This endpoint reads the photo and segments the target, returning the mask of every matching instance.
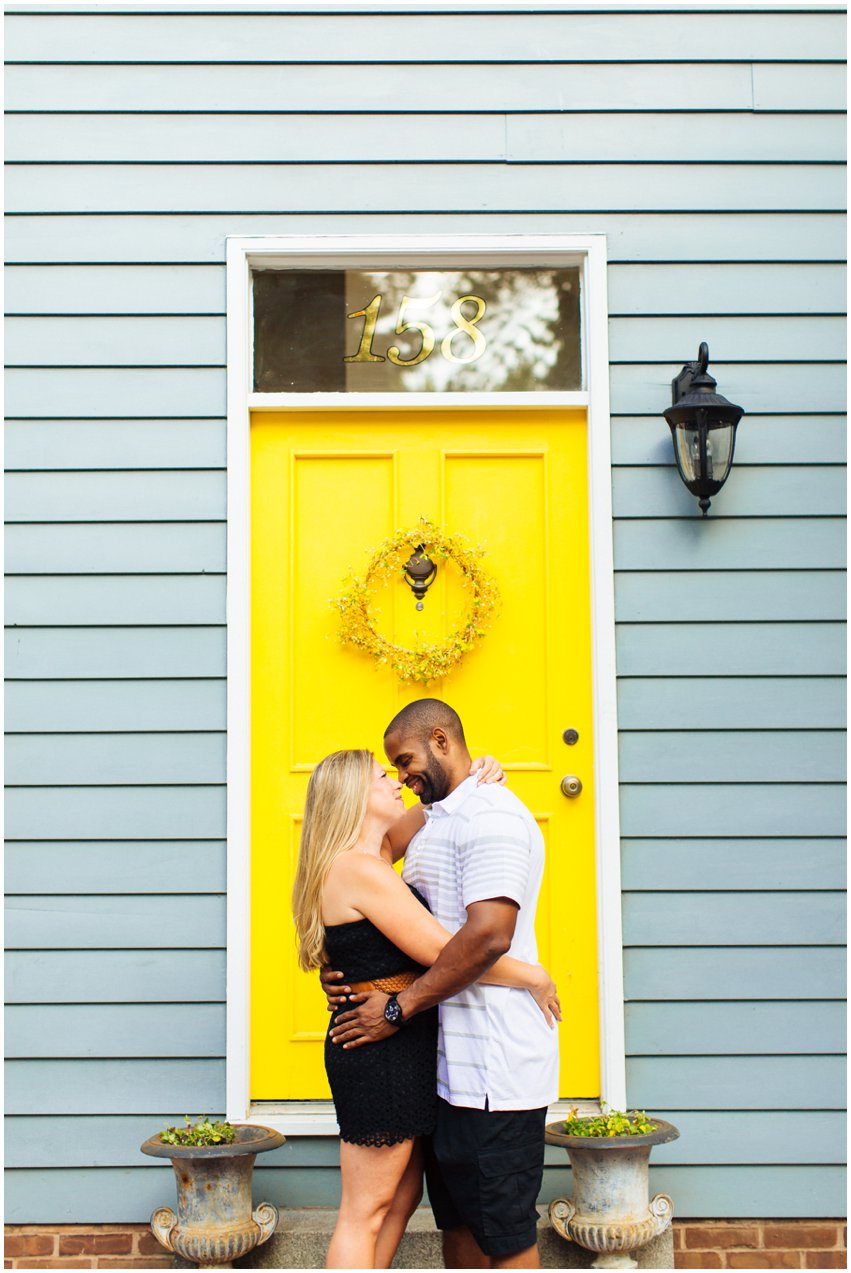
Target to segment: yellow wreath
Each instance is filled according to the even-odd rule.
[[[481,570],[479,562],[482,553],[461,535],[445,533],[426,518],[421,518],[416,526],[408,530],[401,530],[381,545],[371,558],[363,577],[354,576],[346,593],[332,604],[341,614],[339,635],[342,642],[358,648],[371,655],[379,665],[389,665],[401,681],[431,682],[447,675],[485,634],[498,606],[499,594],[495,581]],[[463,584],[469,591],[469,605],[461,623],[440,643],[419,642],[411,649],[394,644],[377,630],[373,613],[374,588],[392,577],[404,578],[405,562],[421,545],[431,560],[452,560],[462,573]]]

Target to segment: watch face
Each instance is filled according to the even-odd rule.
[[[403,1019],[402,1010],[395,998],[391,998],[386,1005],[384,1012],[385,1018],[391,1025],[400,1025]]]

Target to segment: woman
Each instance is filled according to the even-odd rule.
[[[392,868],[394,853],[405,847],[424,819],[421,807],[405,812],[399,782],[391,778],[367,750],[333,752],[316,766],[308,786],[293,899],[301,968],[312,971],[326,962],[343,972],[350,988],[399,990],[435,961],[451,936],[428,911],[423,900]],[[326,1262],[327,1268],[389,1268],[407,1223],[422,1194],[422,1161],[418,1138],[433,1130],[436,1107],[437,1008],[417,1015],[393,1036],[364,1048],[335,1047],[326,1036],[325,1062],[341,1129],[342,1202]],[[482,980],[531,991],[552,1027],[560,1013],[554,985],[544,968],[503,956]],[[498,781],[502,773],[493,761],[483,771],[489,781]],[[487,763],[478,759],[472,766],[474,772]]]

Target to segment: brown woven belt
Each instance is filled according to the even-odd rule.
[[[417,974],[412,971],[406,971],[389,976],[366,981],[349,983],[349,990],[354,993],[366,993],[377,990],[385,993],[398,992],[412,985],[417,978]]]

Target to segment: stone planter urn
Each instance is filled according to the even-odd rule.
[[[278,1208],[266,1202],[252,1208],[252,1176],[256,1154],[277,1148],[284,1143],[284,1136],[270,1128],[256,1125],[236,1125],[237,1136],[233,1143],[208,1146],[183,1146],[163,1143],[158,1135],[150,1137],[140,1148],[144,1154],[171,1159],[177,1183],[177,1214],[169,1207],[156,1208],[151,1219],[151,1230],[162,1246],[203,1268],[232,1268],[234,1260],[247,1254],[272,1236],[278,1220]]]
[[[669,1196],[661,1193],[649,1201],[648,1173],[650,1152],[653,1146],[678,1139],[680,1132],[672,1124],[651,1117],[656,1131],[634,1135],[586,1137],[565,1134],[563,1121],[546,1126],[546,1142],[566,1148],[572,1169],[573,1198],[558,1199],[550,1204],[549,1215],[553,1228],[563,1237],[597,1254],[592,1268],[638,1268],[630,1253],[645,1245],[669,1226],[673,1215],[673,1202]]]

